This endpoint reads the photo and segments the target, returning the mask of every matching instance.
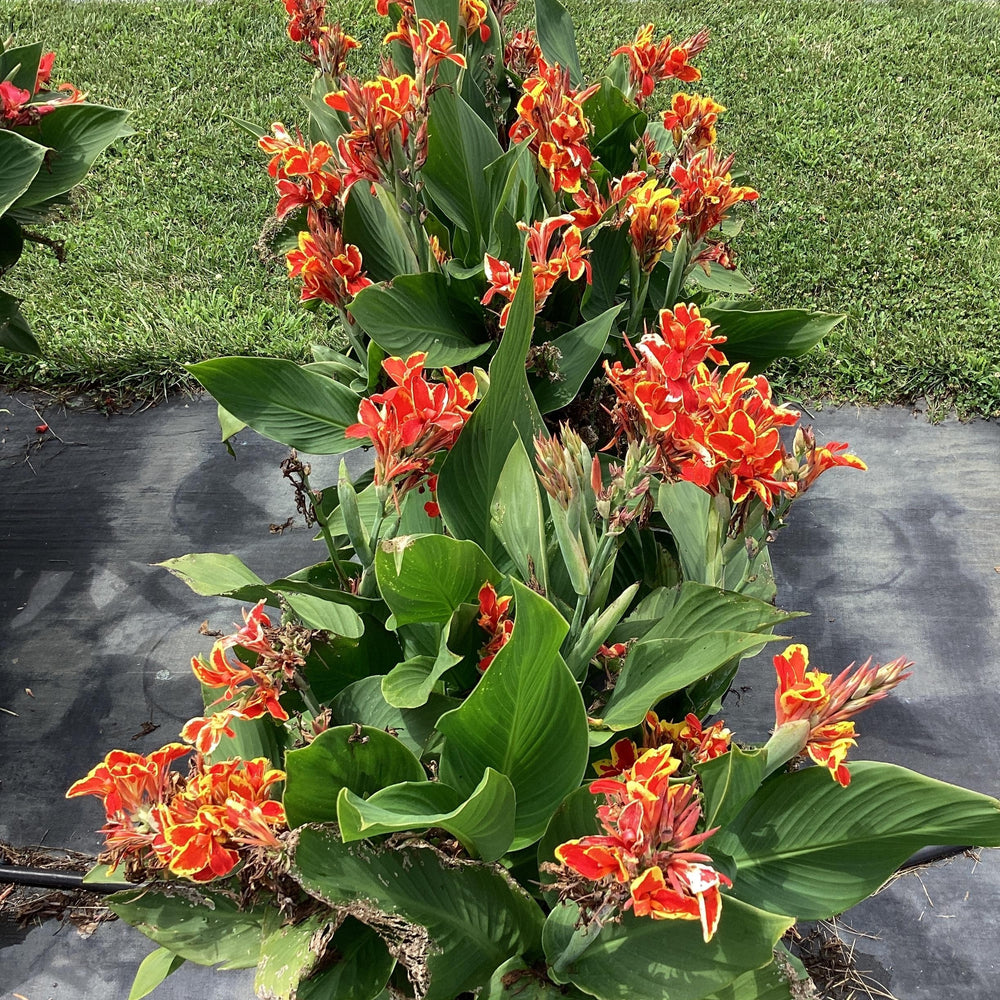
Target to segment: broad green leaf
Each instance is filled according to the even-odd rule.
[[[479,591],[486,581],[497,585],[502,577],[476,543],[441,535],[422,535],[418,536],[400,536],[380,543],[375,560],[376,576],[380,593],[393,613],[395,626],[411,623],[446,622],[462,603],[476,603]]]
[[[732,891],[740,898],[771,909],[780,909],[802,919],[824,919],[839,913],[873,893],[913,852],[932,844],[964,844],[1000,847],[1000,802],[988,796],[945,783],[888,763],[858,762],[850,765],[851,783],[846,789],[835,782],[825,768],[812,766],[768,780],[739,814],[711,843],[734,858],[739,872]]]
[[[8,80],[17,88],[34,93],[37,74],[43,51],[43,42],[38,42],[4,48],[0,41],[0,81]]]
[[[388,284],[372,285],[361,290],[352,301],[351,313],[370,337],[389,354],[406,357],[418,351],[427,352],[426,366],[433,367],[461,365],[481,355],[489,347],[489,337],[484,325],[484,313],[472,286],[438,272],[426,272],[418,274],[401,274]]]
[[[532,211],[537,193],[537,182],[529,142],[512,143],[510,148],[487,167],[485,173],[491,194],[491,201],[495,206],[491,227],[492,234],[498,234],[501,223],[501,215],[505,210],[513,222],[520,221],[529,224],[532,220]],[[517,252],[520,253],[520,238],[517,244]],[[495,247],[500,251],[507,248]],[[500,256],[506,259],[501,252]]]
[[[536,0],[535,5],[537,38],[547,63],[556,63],[569,70],[571,82],[577,89],[583,85],[584,80],[575,38],[575,29],[571,16],[559,0]]]
[[[514,442],[500,474],[490,509],[492,530],[513,561],[523,582],[528,582],[535,578],[540,582],[544,591],[549,592],[546,553],[545,519],[535,469],[522,441],[519,437]]]
[[[184,582],[196,593],[203,596],[233,596],[243,600],[254,601],[268,598],[268,592],[264,581],[252,571],[235,554],[210,553],[193,553],[154,564],[163,568]]]
[[[38,172],[28,189],[17,200],[16,207],[21,208],[39,204],[67,192],[83,180],[99,154],[123,133],[128,111],[91,104],[65,104],[56,107],[41,118],[38,125],[31,128],[31,136],[35,141],[51,150],[46,159],[45,169]]]
[[[690,272],[690,280],[695,284],[703,288],[721,293],[742,296],[750,294],[753,286],[747,277],[740,270],[730,270],[717,265],[710,265],[709,275],[698,265]]]
[[[691,482],[679,481],[659,485],[657,508],[663,516],[674,540],[685,579],[713,586],[722,586],[724,575],[722,545],[728,525],[728,505],[723,497],[714,497]]]
[[[328,950],[336,955],[336,962],[299,984],[296,1000],[374,1000],[382,994],[394,967],[395,963],[384,942],[375,930],[351,917],[346,917],[332,938]]]
[[[500,547],[490,527],[490,508],[500,475],[515,440],[519,437],[528,449],[535,434],[543,432],[544,425],[528,384],[525,367],[534,321],[534,294],[532,281],[521,281],[518,287],[502,339],[490,366],[490,388],[475,410],[443,464],[439,476],[437,495],[445,524],[455,537],[475,540],[489,556]],[[530,256],[526,249],[522,267],[531,270]]]
[[[442,781],[406,782],[390,786],[375,793],[366,801],[345,788],[341,790],[337,804],[338,822],[342,838],[345,843],[401,831],[424,832],[433,828],[441,828],[452,834],[472,856],[487,862],[496,861],[508,850],[514,837],[514,790],[509,779],[488,767],[483,779],[468,798]]]
[[[723,348],[730,362],[747,361],[759,368],[780,357],[797,357],[806,353],[844,319],[844,315],[793,309],[776,310],[740,309],[740,302],[725,303],[717,302],[700,308],[701,314],[717,327],[716,333],[728,338]]]
[[[184,964],[185,959],[164,948],[157,948],[143,959],[137,969],[133,983],[129,993],[128,1000],[141,1000],[152,992],[171,974]]]
[[[791,918],[760,910],[724,894],[720,924],[711,942],[704,943],[700,922],[685,920],[655,920],[624,914],[621,923],[607,923],[577,957],[569,958],[579,947],[578,939],[584,932],[575,929],[579,911],[574,904],[560,904],[549,914],[543,934],[543,943],[553,978],[573,984],[602,1000],[702,1000],[710,993],[727,987],[745,973],[770,963],[774,944],[794,922]]]
[[[416,273],[419,268],[413,249],[409,242],[407,229],[399,214],[399,209],[392,197],[382,186],[376,186],[374,195],[369,184],[362,183],[351,186],[344,212],[343,229],[345,241],[359,247],[367,275],[375,282],[390,281],[399,275]]]
[[[368,797],[381,788],[401,782],[426,780],[424,769],[411,751],[395,737],[379,729],[346,725],[326,730],[304,748],[286,752],[286,781],[283,801],[289,824],[292,828],[308,823],[335,822],[337,817],[337,796],[344,787],[358,795]]]
[[[357,443],[345,437],[344,430],[357,420],[359,396],[344,385],[304,369],[292,362],[273,358],[225,357],[186,366],[187,370],[208,390],[220,405],[265,437],[311,454],[339,454],[352,449]]]
[[[357,639],[364,633],[364,624],[359,614],[352,608],[343,604],[335,603],[313,595],[286,591],[283,595],[289,606],[302,623],[312,628],[326,630],[334,635]]]
[[[231,969],[251,968],[257,964],[262,938],[273,930],[280,920],[277,910],[269,907],[242,911],[229,895],[186,884],[160,887],[147,886],[114,894],[106,898],[106,905],[123,920],[166,949],[195,964]]]
[[[18,261],[22,256],[24,248],[24,232],[20,224],[11,215],[5,216],[0,215],[0,277],[7,273]]]
[[[628,228],[624,226],[616,227],[608,225],[600,228],[591,238],[591,252],[592,282],[587,286],[580,309],[584,317],[589,320],[595,319],[616,304],[621,281],[628,269],[632,251]]]
[[[26,191],[41,167],[46,153],[46,147],[8,129],[0,131],[0,215],[5,214],[14,202]]]
[[[350,685],[384,669],[386,664],[397,662],[402,657],[397,635],[387,630],[381,621],[365,616],[365,634],[355,640],[337,636],[324,642],[313,638],[303,671],[317,699],[326,705]]]
[[[557,367],[558,380],[553,381],[538,378],[531,388],[541,413],[548,413],[567,405],[575,399],[588,375],[600,359],[616,317],[623,307],[623,303],[609,309],[551,342],[558,350],[561,357]]]
[[[631,169],[635,158],[634,145],[645,130],[648,118],[606,77],[600,81],[600,87],[584,104],[584,110],[594,129],[592,148],[596,157],[613,176],[620,176]]]
[[[262,943],[254,982],[255,996],[274,1000],[292,1000],[297,997],[299,982],[308,976],[321,960],[332,937],[335,926],[335,914],[329,913],[311,916],[295,924],[286,924],[273,931]]]
[[[428,129],[427,158],[421,172],[428,193],[453,223],[469,235],[469,253],[464,257],[467,264],[480,261],[491,231],[494,210],[486,170],[503,152],[495,134],[466,102],[450,88],[441,88],[433,94]]]
[[[454,652],[448,646],[452,624],[456,619],[454,614],[446,627],[442,628],[437,650],[434,655],[420,654],[411,657],[392,668],[382,681],[381,692],[387,703],[399,709],[416,709],[427,703],[437,684],[446,673],[463,659],[462,655]]]
[[[736,816],[746,802],[756,791],[764,778],[766,769],[766,755],[762,749],[744,750],[734,744],[729,751],[709,761],[694,766],[701,781],[703,794],[703,822],[706,829],[725,825]]]
[[[246,427],[245,423],[232,415],[223,407],[220,404],[217,408],[217,417],[220,428],[221,438],[222,443],[228,442],[230,438]]]
[[[772,963],[760,969],[756,969],[743,974],[726,987],[701,999],[703,1000],[799,1000],[815,995],[807,990],[808,977],[801,979],[792,967],[776,959]]]
[[[686,581],[676,591],[657,591],[643,602],[634,614],[619,626],[616,635],[643,637],[631,649],[603,713],[604,726],[614,730],[626,729],[639,724],[647,711],[665,697],[712,673],[734,659],[774,639],[770,631],[776,625],[794,617],[755,599]]]
[[[441,717],[437,728],[446,736],[440,764],[440,779],[469,794],[489,766],[509,777],[516,794],[514,850],[529,845],[542,835],[553,812],[568,792],[580,782],[587,764],[587,717],[578,686],[557,652],[569,626],[548,601],[514,580],[515,624],[510,638],[461,707]]]
[[[435,727],[439,716],[458,706],[458,700],[436,693],[430,694],[425,704],[413,709],[397,708],[389,704],[381,692],[385,675],[374,675],[354,682],[343,689],[330,704],[334,724],[357,724],[395,732],[397,738],[417,756],[422,756],[437,736]]]
[[[31,332],[29,324],[19,309],[19,300],[0,290],[0,348],[24,354],[37,355],[41,353],[39,346]]]
[[[391,948],[400,946],[399,961],[408,966],[408,974],[428,1000],[451,1000],[462,992],[483,987],[497,967],[512,955],[537,953],[542,921],[541,909],[500,867],[473,862],[457,863],[427,845],[377,847],[365,843],[343,844],[334,829],[307,827],[300,831],[290,872],[306,891],[323,902],[355,912],[384,935]]]
[[[588,995],[570,986],[554,984],[539,968],[530,966],[522,957],[513,957],[496,970],[485,988],[479,995],[479,1000],[589,1000]]]

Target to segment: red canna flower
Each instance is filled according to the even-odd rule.
[[[224,709],[211,716],[192,718],[183,726],[180,735],[182,740],[193,745],[199,754],[208,756],[217,748],[224,736],[234,737],[235,733],[231,724],[234,720],[250,718],[244,712],[234,709]]]
[[[331,147],[324,142],[308,145],[301,141],[295,144],[281,123],[273,123],[273,136],[263,136],[257,141],[260,148],[271,155],[267,170],[275,180],[280,197],[275,213],[279,220],[284,218],[295,208],[301,206],[327,207],[332,204],[342,187],[342,179]]]
[[[796,432],[792,451],[794,457],[786,460],[785,469],[797,483],[799,493],[805,492],[823,472],[835,467],[848,467],[864,471],[868,468],[861,459],[852,454],[843,454],[849,446],[847,442],[829,442],[825,445],[817,445],[813,428],[799,428]]]
[[[662,125],[671,132],[675,147],[679,150],[686,149],[690,155],[714,144],[716,140],[716,125],[719,115],[727,109],[716,102],[710,97],[680,92],[673,95],[671,110],[662,113]]]
[[[471,37],[474,33],[478,32],[480,41],[485,44],[491,38],[491,30],[488,22],[489,8],[483,0],[459,0],[459,14],[461,22],[466,31],[467,36]]]
[[[692,82],[701,78],[701,72],[689,64],[689,59],[701,52],[708,44],[708,32],[703,30],[675,47],[669,35],[657,44],[653,42],[654,25],[650,23],[639,28],[634,41],[615,50],[611,55],[625,54],[629,63],[630,94],[640,105],[652,94],[658,81],[674,77],[684,82]]]
[[[327,217],[310,208],[307,218],[309,230],[298,233],[298,249],[286,253],[286,262],[290,278],[301,277],[303,282],[300,301],[318,299],[339,307],[346,307],[358,292],[372,283],[364,272],[361,253],[357,246],[344,242],[341,230]]]
[[[540,59],[536,74],[523,82],[524,92],[517,105],[518,118],[510,129],[509,136],[514,142],[529,141],[542,167],[547,170],[554,190],[573,193],[579,190],[589,171],[593,158],[585,142],[592,128],[583,111],[583,103],[599,88],[599,84],[578,92],[570,87],[569,71]]]
[[[394,384],[386,391],[361,400],[357,422],[346,429],[347,437],[370,440],[376,451],[374,482],[392,496],[397,506],[406,492],[421,485],[429,477],[435,454],[452,447],[471,412],[469,408],[477,396],[478,387],[473,373],[458,375],[448,367],[441,368],[445,382],[431,383],[422,375],[427,353],[418,351],[407,359],[392,357],[383,361],[383,368]]]
[[[512,600],[511,596],[498,597],[492,585],[487,581],[480,589],[478,596],[480,614],[476,623],[490,635],[488,642],[481,648],[478,668],[482,673],[489,667],[496,655],[509,639],[513,631],[514,621],[509,616],[509,607]]]
[[[292,41],[299,42],[305,41],[312,43],[317,41],[325,23],[326,9],[326,0],[284,0],[284,5],[289,17],[287,28],[287,34]]]
[[[396,40],[413,51],[414,75],[418,89],[422,90],[429,86],[441,62],[449,60],[464,70],[467,64],[464,56],[456,48],[446,21],[433,22],[422,18],[414,25],[405,18],[399,22],[396,30],[386,35],[384,41],[385,45]]]
[[[725,219],[729,210],[740,202],[757,200],[758,194],[754,189],[744,186],[733,186],[729,171],[735,157],[731,156],[718,162],[714,147],[708,147],[691,159],[687,164],[677,161],[671,169],[670,176],[678,187],[678,196],[683,223],[687,230],[691,244],[696,245]]]
[[[503,59],[505,67],[523,79],[537,73],[539,64],[543,57],[535,32],[531,29],[522,29],[513,33],[506,42]]]
[[[540,312],[558,279],[565,274],[573,282],[586,275],[589,284],[592,276],[590,262],[586,259],[591,249],[582,247],[582,233],[572,222],[572,215],[562,215],[541,220],[530,227],[518,222],[518,227],[527,234],[526,244],[531,258],[534,284],[535,312]],[[481,302],[485,305],[498,295],[509,300],[500,313],[500,326],[505,328],[511,304],[522,276],[515,272],[510,264],[486,254],[484,265],[489,286]],[[553,236],[564,229],[558,243],[553,243]]]
[[[605,883],[608,898],[643,917],[700,920],[706,942],[714,935],[721,911],[721,888],[731,886],[730,879],[711,868],[711,858],[693,850],[716,831],[695,832],[702,812],[692,784],[669,784],[680,764],[667,745],[646,750],[616,777],[600,778],[589,785],[591,793],[605,795],[605,804],[596,811],[604,833],[568,841],[555,848],[556,860],[585,879]],[[618,760],[623,763],[630,757],[630,740],[616,743]],[[592,898],[593,889],[570,887],[569,893]]]
[[[809,654],[806,645],[792,644],[773,659],[778,681],[775,697],[775,736],[785,727],[807,722],[802,748],[815,763],[828,768],[836,781],[846,788],[851,777],[844,761],[847,751],[856,744],[856,732],[851,718],[885,696],[910,675],[909,669],[913,664],[901,657],[887,664],[872,666],[871,658],[855,671],[853,662],[832,680],[829,674],[809,669]]]
[[[313,60],[323,74],[332,79],[337,80],[346,73],[349,51],[360,47],[360,42],[343,32],[339,22],[331,26],[320,27],[317,37],[310,40],[314,55]]]
[[[42,55],[39,63],[34,86],[34,94],[38,94],[44,87],[45,89],[50,81],[56,55],[56,52],[49,52]]]
[[[654,725],[658,727],[660,741],[672,743],[674,751],[681,753],[685,761],[691,764],[704,763],[728,752],[731,744],[731,733],[722,720],[718,720],[706,728],[695,714],[687,714],[681,723],[673,723],[657,720],[654,713],[648,713],[647,724],[651,714]]]

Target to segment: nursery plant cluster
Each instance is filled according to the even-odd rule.
[[[808,649],[774,634],[796,616],[778,609],[767,546],[793,504],[829,468],[865,469],[843,442],[820,443],[772,393],[761,368],[771,359],[807,351],[840,317],[764,307],[746,293],[731,247],[737,207],[758,197],[718,146],[719,104],[703,93],[679,91],[659,116],[643,109],[660,83],[697,84],[705,33],[677,42],[643,25],[593,83],[582,78],[571,19],[556,0],[537,0],[534,29],[511,29],[512,3],[454,0],[377,5],[388,21],[381,75],[363,82],[349,75],[352,38],[328,19],[323,0],[286,0],[289,36],[317,68],[305,131],[255,130],[278,196],[275,237],[305,303],[328,312],[348,341],[342,352],[321,346],[313,363],[225,357],[189,367],[219,403],[224,440],[245,426],[307,454],[337,455],[363,443],[375,456],[370,474],[314,485],[310,463],[294,450],[282,468],[326,552],[319,563],[267,583],[230,553],[194,553],[162,564],[203,595],[225,595],[243,604],[243,623],[191,662],[207,709],[151,755],[115,750],[68,791],[103,801],[107,843],[98,877],[124,880],[110,906],[159,945],[141,965],[131,996],[143,997],[185,960],[228,968],[255,967],[259,997],[444,1000],[547,996],[687,1000],[777,1000],[807,995],[806,972],[780,941],[795,921],[833,916],[871,894],[917,848],[940,843],[1000,844],[1000,802],[885,763],[845,761],[858,739],[854,717],[909,676],[905,657],[828,674],[811,664]],[[749,746],[717,716],[743,658],[778,640],[773,734],[764,746]]]
[[[56,52],[45,52],[41,42],[15,46],[9,42],[0,44],[0,278],[20,260],[26,240],[50,246],[60,255],[59,245],[33,229],[64,196],[84,178],[97,156],[116,139],[127,134],[125,111],[88,103],[85,96],[72,83],[52,84]],[[0,290],[0,348],[25,353],[39,353],[38,346],[14,296]]]

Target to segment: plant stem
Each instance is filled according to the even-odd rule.
[[[687,274],[690,254],[687,234],[683,232],[679,239],[675,250],[665,297],[664,308],[673,309],[682,289],[684,279]]]
[[[650,274],[640,269],[638,257],[633,248],[631,252],[630,267],[630,304],[626,332],[627,337],[631,340],[635,337],[642,315],[648,293]]]
[[[316,719],[322,714],[323,708],[317,699],[310,685],[303,676],[300,671],[296,670],[294,675],[295,687],[301,695],[308,709]]]
[[[347,588],[349,577],[340,558],[325,515],[322,510],[319,498],[310,486],[308,474],[303,467],[301,474],[303,485],[308,495],[315,518],[321,529],[330,557],[338,576],[342,588]]]

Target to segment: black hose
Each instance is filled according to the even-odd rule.
[[[80,890],[102,894],[109,894],[120,891],[126,887],[119,883],[101,882],[84,882],[84,874],[77,872],[34,868],[0,864],[0,884],[10,884],[45,889],[69,891]]]

